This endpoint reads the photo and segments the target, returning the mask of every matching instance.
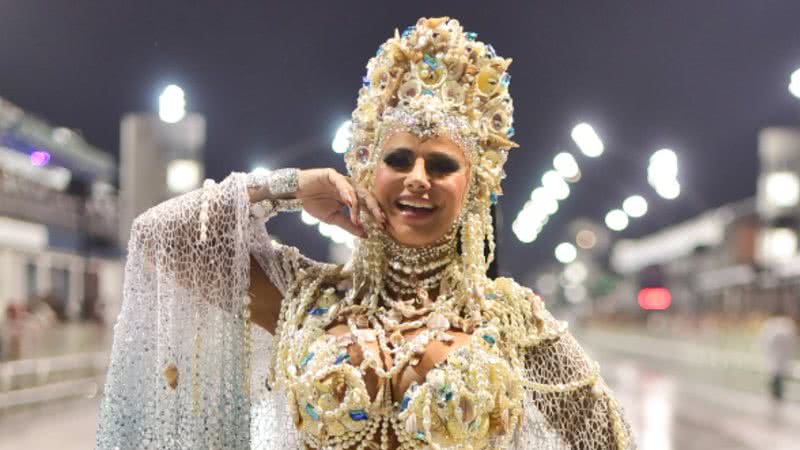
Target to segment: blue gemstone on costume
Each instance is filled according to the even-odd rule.
[[[383,45],[381,45],[377,50],[375,56],[379,56],[384,52]]]
[[[488,344],[493,345],[496,343],[496,339],[493,336],[489,335],[483,335],[482,337]]]
[[[497,294],[492,292],[485,294],[485,298],[488,299],[492,300],[497,299]]]
[[[491,44],[487,44],[486,47],[487,52],[491,58],[493,58],[497,57],[496,51],[495,50]]]
[[[301,361],[301,368],[303,368],[312,360],[315,355],[312,351],[311,353],[306,354]]]
[[[367,87],[371,86],[370,85],[370,81],[368,77],[367,76],[363,76],[362,79],[362,86]]]
[[[442,398],[446,401],[450,401],[453,397],[453,392],[451,386],[448,384],[446,384],[441,388],[440,393]]]
[[[515,133],[515,131],[513,127],[509,127],[506,133],[509,138],[513,137]]]
[[[350,359],[350,355],[346,353],[345,353],[338,355],[334,363],[336,365],[338,365]]]
[[[431,68],[432,70],[436,70],[438,66],[438,63],[435,58],[434,58],[427,54],[423,54],[423,60],[425,64]]]
[[[402,36],[404,38],[409,36],[414,29],[414,26],[409,26],[403,31]]]
[[[474,41],[477,39],[478,35],[478,33],[474,32],[466,32],[465,35],[468,40]]]
[[[400,409],[401,412],[405,410],[408,406],[410,402],[410,397],[406,396],[404,396],[401,402]]]
[[[433,91],[427,88],[423,88],[422,90],[422,94],[424,95],[428,95],[430,96],[434,95]]]
[[[507,73],[504,73],[501,77],[500,81],[502,85],[507,86],[510,84],[511,80],[511,74]]]
[[[360,410],[350,410],[349,413],[350,418],[355,421],[361,421],[366,420],[368,419],[368,415],[364,410],[358,409]]]
[[[329,308],[325,307],[314,307],[316,308],[311,309],[310,314],[314,316],[319,316],[323,315],[328,312]]]
[[[498,201],[498,197],[496,193],[495,192],[491,192],[493,193],[490,193],[490,200],[491,204],[496,204]]]
[[[319,414],[315,411],[314,407],[310,404],[308,402],[305,406],[305,410],[308,415],[314,420],[319,420],[320,418]]]
[[[422,441],[425,441],[425,434],[421,431],[417,431],[415,435],[415,438]]]

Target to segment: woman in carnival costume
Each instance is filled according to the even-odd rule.
[[[349,177],[330,169],[281,169],[265,175],[233,173],[219,184],[207,179],[202,188],[154,207],[134,221],[125,276],[124,305],[118,320],[97,438],[99,449],[610,449],[635,448],[628,425],[599,371],[568,332],[565,323],[553,319],[535,293],[507,278],[489,279],[485,274],[495,252],[490,207],[496,201],[508,152],[514,147],[508,67],[510,63],[451,18],[424,19],[386,41],[370,61],[352,118],[352,145],[345,156]],[[264,224],[273,214],[300,209],[356,235],[352,260],[344,266],[317,262],[304,257],[297,249],[271,241]]]

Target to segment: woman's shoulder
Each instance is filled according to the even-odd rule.
[[[518,283],[511,278],[499,277],[487,283],[487,292],[484,296],[488,303],[500,302],[504,307],[492,309],[507,311],[505,315],[509,316],[505,322],[516,328],[523,328],[524,339],[519,342],[521,346],[535,345],[540,342],[559,338],[566,330],[566,323],[555,318],[547,308],[543,299],[531,289]]]
[[[521,285],[511,278],[505,277],[499,277],[497,278],[488,280],[486,292],[483,296],[488,300],[501,300],[505,305],[510,306],[515,313],[520,314],[526,319],[533,320],[540,311],[545,310],[545,306],[543,300],[533,290],[526,286]]]

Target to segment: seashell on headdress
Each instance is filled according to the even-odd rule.
[[[376,55],[369,60],[356,107],[352,114],[352,141],[345,158],[349,172],[362,185],[369,186],[383,138],[398,130],[409,131],[419,136],[447,135],[462,147],[487,196],[491,195],[493,202],[500,191],[500,182],[504,176],[502,168],[509,150],[518,146],[511,139],[513,135],[513,103],[508,92],[511,76],[507,71],[512,59],[499,57],[491,45],[478,41],[476,32],[465,32],[457,19],[441,18],[420,18],[416,25],[408,27],[402,34],[395,30],[395,35],[380,46]]]

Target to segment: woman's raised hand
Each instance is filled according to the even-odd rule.
[[[370,214],[377,224],[386,227],[386,218],[377,201],[373,195],[365,190],[356,187],[349,178],[330,168],[299,170],[298,179],[298,187],[295,197],[301,201],[305,211],[321,221],[338,226],[359,237],[366,237],[366,233],[359,219],[359,213],[362,207]],[[349,208],[349,214],[345,213],[344,207]]]

